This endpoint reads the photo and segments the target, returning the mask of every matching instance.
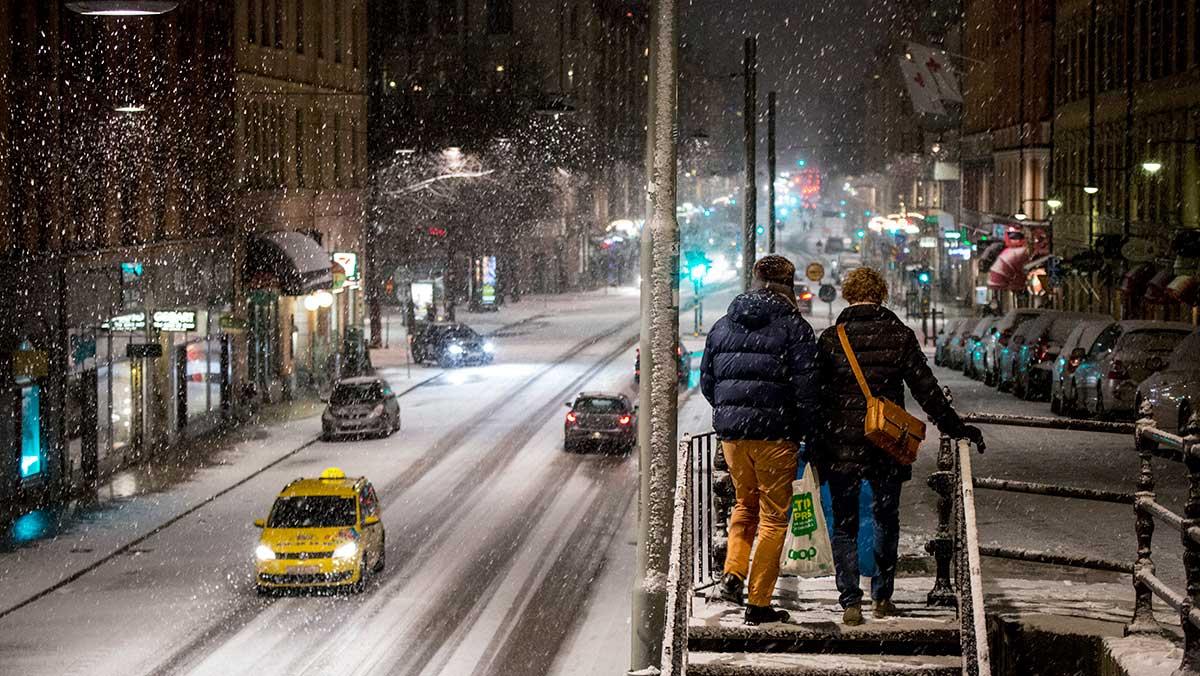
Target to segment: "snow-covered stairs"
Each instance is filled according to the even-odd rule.
[[[856,674],[961,674],[958,623],[953,609],[926,607],[925,594],[932,582],[926,578],[905,578],[898,580],[894,598],[903,616],[876,621],[871,615],[869,605],[864,607],[867,623],[857,627],[844,627],[831,580],[781,580],[774,603],[792,613],[790,622],[748,626],[743,623],[743,607],[720,601],[709,601],[701,596],[694,597],[689,624],[689,676],[773,676],[778,675],[837,676]]]

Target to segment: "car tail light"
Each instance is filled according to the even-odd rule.
[[[577,422],[577,414],[573,411],[571,411],[566,414],[566,422],[569,424],[573,424]]]
[[[682,357],[683,355],[683,351],[681,346],[677,346],[676,351],[678,357]]]
[[[632,419],[632,415],[626,414],[619,417],[618,421],[620,425],[629,425]]]
[[[806,292],[801,295],[801,299],[807,301],[812,299],[813,295],[811,292]]]
[[[1043,338],[1039,340],[1036,346],[1036,357],[1037,361],[1042,362],[1046,361],[1050,358],[1048,341]]]
[[[1129,374],[1127,369],[1121,360],[1114,360],[1111,365],[1107,375],[1108,378],[1114,380],[1124,380],[1129,378]]]

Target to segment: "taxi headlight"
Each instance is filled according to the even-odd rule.
[[[259,543],[255,550],[255,555],[257,560],[262,561],[274,560],[276,557],[275,553],[268,545]]]
[[[447,347],[447,352],[452,355],[460,355],[464,352],[464,348],[460,345],[456,344],[452,344]]]
[[[333,552],[333,558],[338,559],[349,559],[355,557],[358,552],[358,546],[356,541],[347,541],[335,548]]]

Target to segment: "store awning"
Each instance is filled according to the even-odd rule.
[[[1153,276],[1147,284],[1144,297],[1145,301],[1149,303],[1163,303],[1166,299],[1166,290],[1168,285],[1173,281],[1174,277],[1173,272],[1169,269],[1163,269]]]
[[[1024,265],[1029,259],[1029,253],[1025,247],[1011,247],[1002,250],[989,270],[987,284],[989,288],[1001,290],[1020,291],[1025,290],[1026,275],[1024,271]]]
[[[1186,275],[1179,275],[1167,286],[1166,293],[1168,297],[1178,302],[1190,305],[1200,305],[1200,280],[1196,276]]]
[[[1126,296],[1130,298],[1135,298],[1141,295],[1149,282],[1154,276],[1157,270],[1153,264],[1149,263],[1143,263],[1133,268],[1124,275],[1121,286],[1121,292]]]
[[[999,255],[1005,248],[1005,243],[1000,241],[990,243],[978,256],[978,262],[981,269],[990,267],[995,261]]]
[[[333,282],[331,256],[312,238],[302,233],[291,231],[275,231],[252,237],[248,247],[246,265],[246,276],[252,288],[278,288],[283,295],[298,296],[322,289],[331,289]]]

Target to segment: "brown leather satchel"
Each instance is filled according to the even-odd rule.
[[[900,464],[907,465],[912,464],[917,456],[919,447],[926,434],[926,424],[910,414],[902,407],[886,399],[873,396],[847,337],[847,333],[844,325],[838,325],[837,331],[841,344],[867,403],[864,431],[866,439],[883,450]]]

